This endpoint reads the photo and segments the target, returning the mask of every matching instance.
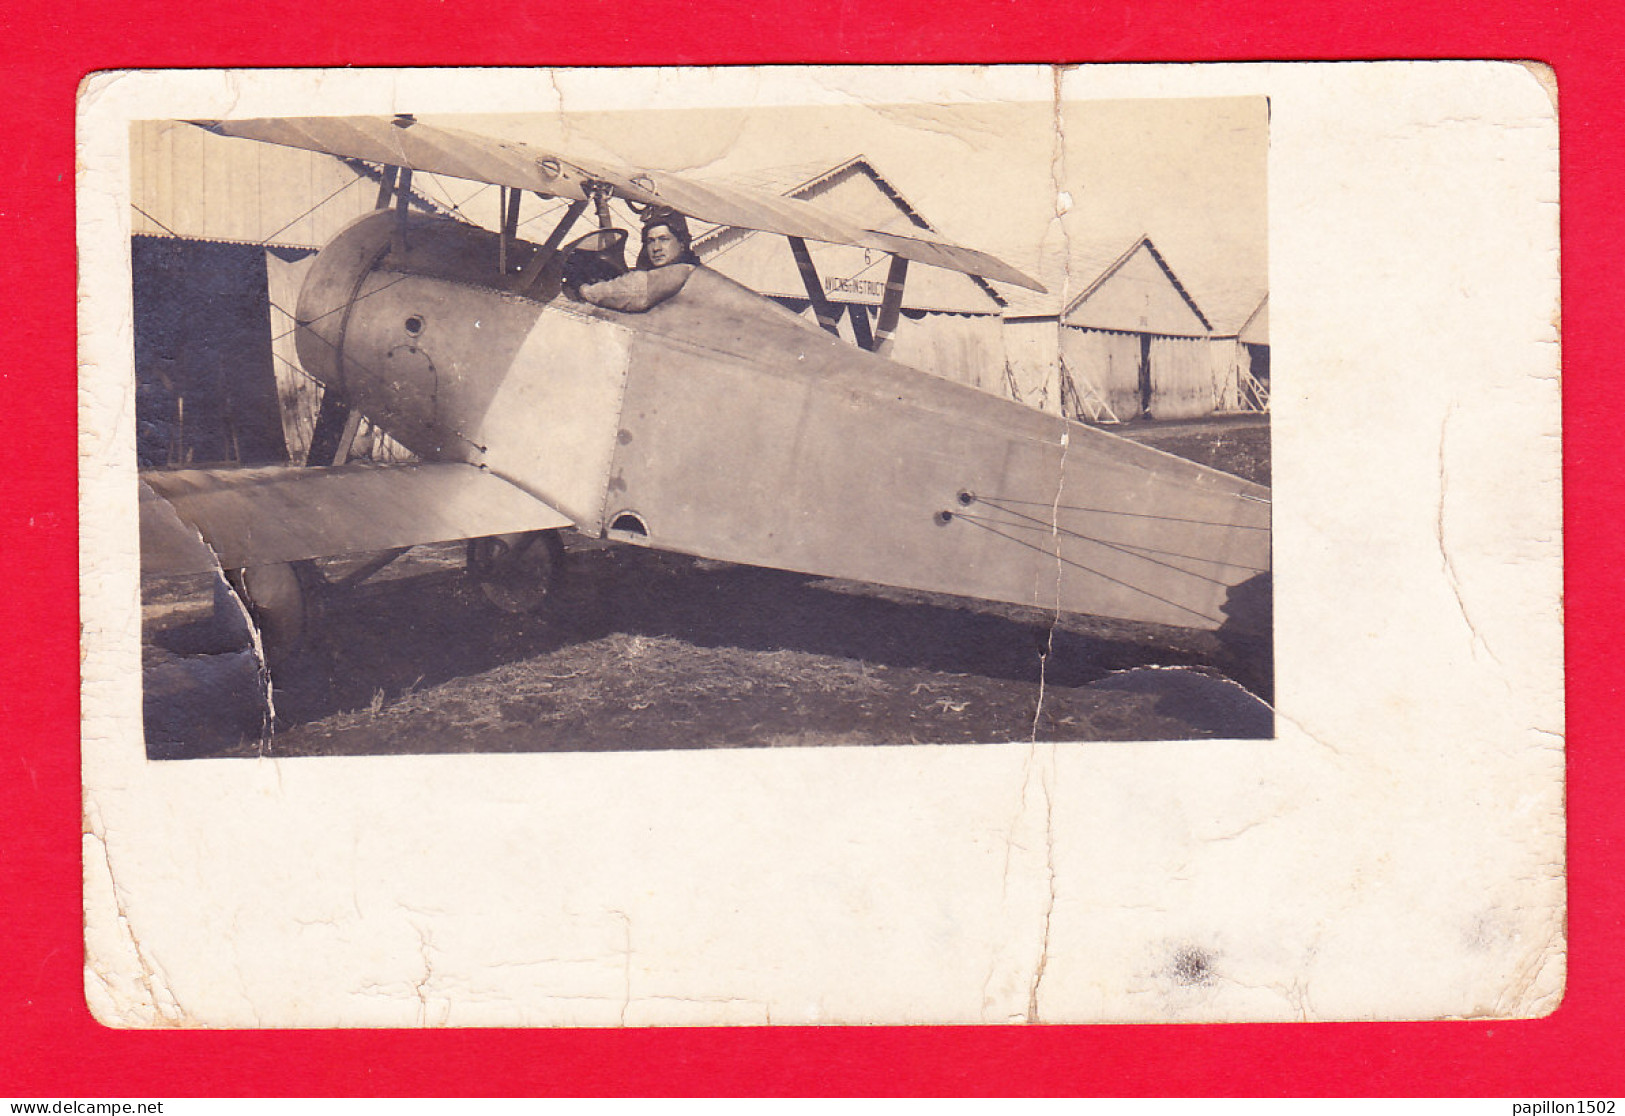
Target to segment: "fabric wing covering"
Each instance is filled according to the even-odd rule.
[[[508,482],[468,464],[451,462],[391,466],[349,465],[330,468],[273,467],[159,471],[142,474],[140,508],[142,567],[145,574],[182,574],[383,550],[404,546],[572,525],[567,517]]]
[[[920,263],[966,273],[1038,291],[1046,290],[1039,282],[988,254],[932,237],[903,236],[872,230],[809,203],[792,198],[683,178],[666,172],[621,168],[562,156],[538,147],[425,124],[405,117],[317,117],[192,122],[216,134],[259,141],[531,191],[548,196],[583,200],[590,182],[604,182],[633,204],[668,206],[703,222],[834,243],[851,244],[883,251]]]

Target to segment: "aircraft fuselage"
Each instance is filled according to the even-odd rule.
[[[1268,489],[856,349],[711,270],[698,268],[679,295],[641,315],[528,296],[533,247],[509,245],[510,277],[497,272],[497,235],[445,220],[380,212],[357,221],[318,255],[300,296],[298,352],[305,369],[421,458],[474,463],[567,515],[580,530],[724,560],[1043,607],[1203,628],[1220,626],[1231,587],[1267,574],[1270,565]]]

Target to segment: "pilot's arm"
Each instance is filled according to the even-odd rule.
[[[623,312],[644,312],[675,295],[685,284],[695,266],[688,264],[673,264],[650,270],[635,270],[607,281],[582,285],[579,289],[581,299],[592,304]]]

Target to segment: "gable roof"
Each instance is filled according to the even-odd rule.
[[[894,226],[905,220],[912,229],[935,234],[937,230],[874,165],[867,156],[859,154],[833,166],[817,163],[794,164],[719,177],[717,181],[806,201],[813,200],[846,182],[860,177],[873,185],[890,205],[901,220],[884,222]],[[759,234],[756,230],[718,225],[694,237],[693,249],[703,259],[713,257]],[[1000,310],[1007,305],[1007,295],[981,276],[965,275]],[[900,231],[894,227],[876,231]]]
[[[1132,245],[1109,265],[1077,296],[1059,313],[1062,319],[1077,312],[1080,307],[1104,287],[1144,247],[1186,304],[1207,331],[1211,331],[1213,326],[1147,235],[1141,235]]]
[[[1267,345],[1269,316],[1268,307],[1268,295],[1266,294],[1252,313],[1237,331],[1237,338],[1244,343]]]

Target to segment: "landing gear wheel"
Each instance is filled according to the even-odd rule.
[[[260,639],[261,648],[268,665],[276,665],[287,660],[303,643],[308,627],[306,591],[301,571],[293,563],[273,563],[229,571],[226,578],[245,603]]]
[[[547,530],[469,540],[467,555],[468,569],[488,601],[506,613],[518,615],[538,612],[555,593],[563,564],[564,552],[559,530]]]

